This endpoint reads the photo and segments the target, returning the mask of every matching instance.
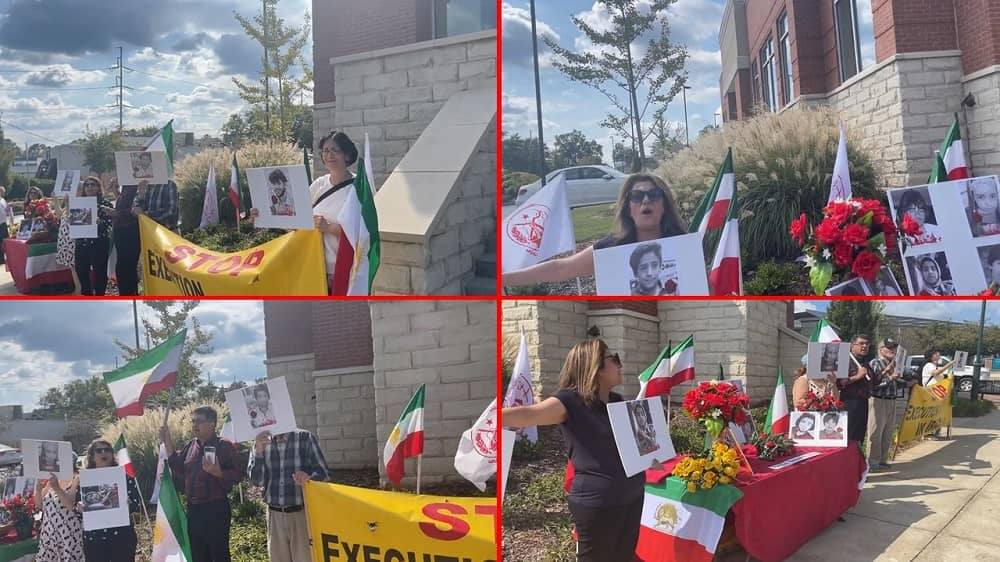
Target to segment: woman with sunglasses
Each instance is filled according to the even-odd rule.
[[[86,562],[134,562],[137,548],[137,537],[132,523],[126,526],[101,529],[83,532],[83,543]],[[118,466],[114,449],[108,441],[97,439],[88,446],[87,453],[86,469],[104,468]],[[134,478],[126,475],[129,513],[139,513],[142,499]],[[77,479],[68,491],[57,493],[65,508],[72,509],[81,504],[82,498]]]
[[[623,383],[621,360],[617,353],[611,353],[604,340],[593,338],[577,344],[569,352],[560,375],[559,389],[554,396],[534,405],[502,409],[504,425],[515,428],[559,424],[575,471],[569,498],[569,507],[578,537],[577,562],[601,562],[630,559],[637,543],[642,512],[645,479],[644,472],[626,478],[612,431],[606,404],[623,401],[622,396],[610,390]]]
[[[597,241],[593,245],[570,256],[547,261],[519,270],[503,273],[503,283],[512,286],[561,281],[594,274],[594,251],[610,247],[650,241],[686,233],[687,226],[680,216],[670,189],[664,181],[657,176],[645,174],[632,174],[625,182],[618,197],[612,233]]]
[[[358,160],[358,150],[353,141],[343,132],[331,131],[320,139],[319,146],[321,161],[329,173],[315,179],[310,187],[310,191],[315,228],[322,234],[328,284],[328,289],[332,294],[333,286],[333,276],[341,230],[337,218],[349,194],[348,186],[353,185],[354,177],[348,168]],[[251,207],[250,212],[251,221],[259,216],[259,210]]]
[[[107,273],[110,248],[111,226],[111,221],[115,211],[113,205],[103,197],[103,191],[100,179],[94,176],[89,176],[83,181],[77,196],[96,197],[98,206],[98,216],[94,218],[98,227],[98,238],[76,238],[74,263],[80,286],[81,295],[90,296],[104,296],[108,279]],[[94,284],[91,283],[91,272],[93,272]]]

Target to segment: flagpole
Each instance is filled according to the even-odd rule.
[[[133,318],[134,322],[135,342],[136,352],[140,351],[140,344],[138,326],[137,301],[133,298]]]
[[[420,488],[422,469],[422,452],[417,458],[417,482],[416,491],[417,495],[420,495]]]
[[[672,341],[668,339],[668,376],[672,376],[673,366],[673,359],[672,352],[673,354]],[[670,427],[670,420],[671,416],[670,411],[671,409],[672,387],[668,392],[667,408],[666,413],[666,420],[668,431]]]
[[[576,277],[576,282],[578,293],[578,295],[583,295],[582,284],[580,278],[581,277]]]

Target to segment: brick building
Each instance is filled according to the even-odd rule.
[[[313,0],[314,126],[316,142],[330,130],[343,130],[361,147],[366,132],[369,136],[382,246],[382,264],[374,284],[379,294],[495,294],[496,122],[496,3],[485,0]]]
[[[773,393],[778,367],[783,367],[790,385],[790,377],[806,350],[807,339],[793,330],[794,310],[792,301],[669,301],[596,301],[517,300],[503,302],[503,331],[505,348],[517,349],[519,329],[524,329],[538,397],[550,396],[557,389],[560,370],[570,347],[586,338],[589,327],[597,326],[612,351],[619,353],[624,365],[625,383],[621,389],[624,396],[633,397],[639,392],[638,373],[651,363],[668,342],[679,343],[690,335],[694,337],[697,380],[716,380],[721,364],[726,377],[743,379],[753,405],[769,400]],[[692,385],[687,384],[674,390],[672,397],[678,402]]]
[[[380,455],[391,431],[409,398],[420,384],[425,383],[425,450],[422,466],[423,482],[465,481],[453,468],[454,455],[461,433],[470,427],[496,395],[496,306],[494,301],[264,301],[267,377],[285,376],[299,427],[315,432],[331,468],[360,469],[377,467],[384,476]],[[405,484],[412,485],[415,473],[414,461],[408,461]]]
[[[1000,172],[1000,0],[727,0],[719,36],[723,70],[720,77],[721,104],[724,121],[745,119],[754,111],[783,111],[789,108],[828,104],[839,112],[848,128],[857,130],[877,159],[884,187],[924,184],[934,161],[934,155],[957,111],[969,161],[974,176]]]

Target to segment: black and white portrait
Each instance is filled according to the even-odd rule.
[[[905,260],[911,282],[913,294],[923,296],[955,296],[956,292],[945,253],[941,252],[924,254],[908,257]]]
[[[648,402],[643,400],[633,401],[628,403],[628,411],[631,428],[637,444],[640,455],[645,455],[655,451],[660,447],[656,442],[656,433],[652,422],[652,418]]]
[[[84,512],[93,511],[98,511],[112,509],[117,509],[119,506],[118,487],[117,483],[111,483],[92,486],[81,487],[81,500]]]
[[[266,384],[259,384],[255,386],[243,389],[246,400],[247,411],[252,427],[257,428],[267,427],[276,423],[276,416],[272,406],[270,392]]]

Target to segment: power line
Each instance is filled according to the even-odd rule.
[[[100,86],[96,87],[83,87],[73,88],[51,87],[38,87],[29,89],[11,88],[0,88],[0,91],[16,91],[20,93],[23,92],[45,92],[68,91],[97,90],[106,90],[111,88],[114,86]]]
[[[173,81],[207,88],[228,91],[234,93],[239,94],[239,91],[223,87],[189,81],[177,78],[170,77],[147,72],[127,67],[125,67],[126,70],[165,80]]]
[[[28,134],[42,139],[54,143],[56,145],[69,144],[49,138],[31,131],[17,126],[7,121],[0,119],[0,124],[5,124],[13,128],[21,131]]]
[[[0,73],[40,73],[48,71],[57,70],[66,71],[66,69],[62,67],[49,67],[49,68],[37,70],[9,69],[0,69]],[[80,69],[70,67],[69,71],[85,72],[104,71],[113,70],[109,67],[86,69]]]

